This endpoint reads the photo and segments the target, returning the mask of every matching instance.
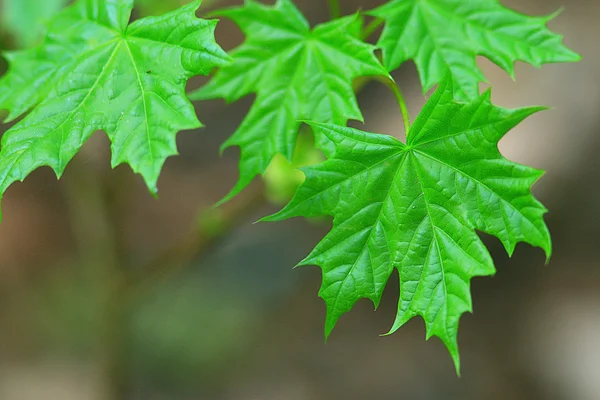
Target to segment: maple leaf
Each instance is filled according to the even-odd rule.
[[[396,319],[389,333],[395,331],[414,316],[421,315],[425,321],[427,337],[438,336],[448,348],[459,370],[457,332],[460,315],[471,311],[470,278],[495,274],[495,269],[490,255],[475,230],[498,236],[511,256],[518,241],[544,248],[548,258],[551,253],[550,235],[543,219],[546,208],[531,195],[530,188],[543,172],[507,161],[498,151],[497,143],[510,129],[541,108],[509,110],[491,105],[489,91],[468,104],[454,102],[452,80],[448,77],[427,103],[409,133],[406,145],[394,138],[330,124],[311,123],[313,128],[329,138],[336,146],[335,156],[320,164],[304,169],[306,180],[288,206],[278,213],[263,220],[272,221],[298,216],[314,217],[328,215],[334,216],[333,229],[299,265],[319,265],[324,272],[320,294],[328,307],[324,334],[329,335],[342,314],[350,310],[359,299],[368,298],[378,307],[385,286],[394,268],[398,270],[400,278],[400,296]]]
[[[4,193],[10,184],[25,177],[40,166],[50,166],[60,178],[68,163],[95,130],[105,130],[111,141],[112,167],[128,162],[134,171],[141,174],[152,192],[156,192],[156,182],[166,158],[177,153],[175,138],[177,131],[201,127],[194,110],[185,93],[185,82],[194,75],[209,74],[214,67],[223,65],[230,59],[214,40],[215,22],[196,18],[195,13],[200,5],[199,0],[163,16],[143,18],[128,25],[134,0],[80,0],[71,7],[58,14],[49,24],[47,36],[41,45],[30,50],[8,53],[9,71],[0,81],[0,109],[10,110],[8,120],[12,120],[31,110],[27,116],[3,135],[0,156],[0,193]]]
[[[230,199],[248,185],[256,175],[263,174],[276,154],[282,154],[286,159],[291,160],[300,124],[298,120],[307,119],[344,125],[349,119],[363,120],[353,89],[353,79],[364,76],[388,75],[374,54],[375,47],[358,39],[356,33],[358,24],[362,22],[358,16],[347,17],[319,25],[311,30],[308,22],[290,0],[279,0],[272,8],[249,0],[244,6],[219,11],[214,14],[232,19],[248,37],[245,42],[230,53],[235,62],[220,70],[209,84],[190,96],[194,101],[224,97],[229,103],[251,93],[257,93],[256,99],[248,115],[231,138],[223,145],[223,149],[233,146],[241,147],[240,178],[236,185],[224,200]],[[321,138],[317,138],[322,148],[326,145]]]
[[[425,92],[441,81],[449,69],[453,78],[457,98],[465,100],[476,98],[479,93],[478,84],[486,80],[476,64],[476,55],[485,56],[503,69],[514,78],[514,63],[519,60],[540,68],[541,64],[561,62],[577,62],[581,57],[562,44],[562,36],[553,33],[545,26],[553,17],[530,17],[503,7],[497,0],[393,0],[373,10],[369,14],[384,19],[386,23],[378,44],[382,48],[384,64],[390,72],[409,59],[414,60]]]

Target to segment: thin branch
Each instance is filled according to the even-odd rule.
[[[166,278],[176,275],[186,268],[193,259],[207,252],[216,245],[219,241],[228,236],[236,229],[239,223],[267,204],[264,194],[264,185],[258,183],[251,185],[238,196],[218,208],[214,208],[208,211],[204,219],[205,223],[199,223],[194,225],[189,232],[172,246],[161,253],[148,263],[133,270],[127,280],[127,285],[130,296],[137,297],[151,290],[159,282],[163,282]]]
[[[340,0],[328,0],[329,11],[330,13],[330,18],[333,20],[341,17],[341,11]]]
[[[368,39],[371,35],[377,31],[380,26],[384,23],[384,20],[380,18],[375,18],[377,19],[372,20],[364,29],[361,34],[361,38],[364,40]]]
[[[128,345],[128,332],[129,326],[124,299],[124,282],[127,253],[122,235],[121,214],[122,195],[126,184],[118,177],[109,183],[101,177],[93,163],[82,163],[80,158],[93,148],[85,147],[68,170],[68,179],[64,179],[65,196],[69,205],[70,219],[74,235],[77,239],[79,257],[87,272],[84,283],[90,296],[97,299],[100,312],[98,313],[100,364],[104,390],[103,396],[104,400],[119,400],[129,396],[130,372]],[[114,175],[119,175],[119,171],[114,171]]]

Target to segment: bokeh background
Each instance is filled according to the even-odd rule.
[[[493,100],[503,106],[552,105],[551,109],[530,118],[501,141],[501,149],[508,158],[549,171],[534,190],[551,211],[546,217],[554,238],[554,256],[547,267],[542,251],[521,244],[510,260],[496,239],[484,236],[499,269],[496,277],[473,280],[474,314],[462,317],[459,338],[462,357],[462,377],[457,379],[449,354],[437,338],[426,342],[423,322],[416,318],[391,337],[380,337],[392,323],[398,291],[397,277],[392,278],[377,313],[368,301],[360,301],[352,312],[343,317],[326,345],[322,334],[325,306],[317,296],[320,280],[319,268],[291,269],[328,230],[328,222],[297,219],[275,224],[253,224],[257,219],[277,210],[286,193],[277,184],[298,179],[282,165],[269,176],[267,188],[259,183],[219,210],[210,209],[233,185],[237,177],[235,148],[218,157],[218,146],[234,131],[253,101],[252,96],[230,106],[221,101],[199,103],[197,109],[206,129],[178,134],[180,157],[169,159],[159,183],[159,198],[150,197],[140,178],[124,166],[110,171],[108,141],[103,133],[95,134],[58,183],[50,170],[40,169],[23,183],[13,185],[2,200],[3,219],[0,229],[0,400],[322,400],[326,399],[437,400],[600,400],[600,148],[600,2],[593,0],[502,0],[503,4],[532,15],[549,15],[563,6],[563,11],[549,26],[564,35],[566,44],[584,56],[581,64],[547,65],[540,70],[518,63],[515,82],[484,58],[479,62],[494,86]],[[6,2],[0,8],[1,48],[13,49],[36,41],[36,27],[57,0],[23,0]],[[366,122],[363,129],[402,137],[402,121],[393,97],[381,84],[371,83],[358,94]],[[395,75],[407,97],[413,118],[424,102],[414,66],[408,62]],[[230,50],[244,39],[233,23],[223,20],[216,31],[220,44]],[[297,0],[297,4],[314,24],[327,19],[326,0]],[[175,8],[185,0],[139,0],[136,17]],[[376,6],[383,1],[341,0],[345,12]],[[18,20],[15,3],[35,13],[35,20]],[[142,279],[133,289],[122,283],[125,275]],[[27,31],[28,37],[15,37],[14,31]],[[219,5],[234,5],[242,1],[219,1]],[[207,80],[194,79],[190,89]]]

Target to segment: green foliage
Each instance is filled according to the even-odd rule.
[[[393,0],[370,12],[375,16],[385,19],[387,23],[378,44],[383,50],[384,64],[390,72],[409,59],[415,60],[425,92],[442,80],[448,69],[454,80],[456,96],[461,99],[473,99],[479,94],[478,83],[486,80],[476,65],[476,55],[483,55],[513,76],[515,61],[520,60],[538,67],[547,63],[579,61],[580,57],[561,44],[562,37],[548,30],[545,25],[553,16],[540,18],[526,16],[505,8],[495,0]]]
[[[34,45],[41,39],[43,32],[44,24],[67,4],[68,0],[2,0],[0,13],[4,29],[8,31],[14,39],[18,47],[28,47]]]
[[[291,161],[300,124],[298,120],[307,119],[322,122],[344,124],[350,119],[363,120],[354,94],[353,82],[357,77],[367,76],[388,75],[374,55],[374,48],[356,37],[362,21],[357,16],[347,17],[319,25],[311,30],[308,22],[290,0],[278,0],[274,7],[268,7],[249,0],[244,6],[220,11],[215,14],[230,18],[238,24],[247,37],[246,42],[230,53],[235,62],[219,71],[210,83],[191,96],[193,100],[223,98],[230,102],[237,100],[251,93],[257,93],[256,101],[245,120],[223,147],[237,146],[241,147],[240,179],[226,199],[233,197],[249,184],[256,175],[264,173],[277,153]],[[317,138],[322,148],[327,145],[321,138]]]
[[[10,69],[0,81],[0,109],[8,111],[8,122],[21,118],[2,138],[0,154],[0,196],[15,181],[23,180],[36,168],[49,165],[60,178],[67,164],[95,130],[104,130],[111,140],[112,166],[126,163],[142,176],[153,194],[165,159],[176,154],[176,132],[201,127],[191,100],[222,98],[231,103],[253,93],[257,97],[244,121],[223,147],[240,146],[240,179],[224,200],[234,197],[258,175],[264,174],[268,197],[280,201],[296,193],[284,210],[266,219],[272,221],[297,216],[333,216],[333,228],[300,265],[317,264],[324,270],[320,294],[327,306],[325,332],[328,336],[340,317],[363,297],[378,305],[390,275],[397,269],[400,277],[400,299],[392,333],[416,315],[424,318],[428,337],[437,335],[446,345],[459,369],[457,334],[460,315],[471,310],[470,279],[495,273],[491,256],[475,232],[485,232],[499,238],[510,255],[519,241],[542,248],[550,258],[552,241],[543,219],[546,209],[531,195],[531,187],[543,172],[507,161],[498,151],[497,143],[509,130],[542,107],[509,110],[492,105],[489,91],[480,96],[478,86],[485,79],[475,62],[477,55],[484,55],[513,76],[514,61],[523,61],[538,67],[545,63],[578,61],[580,57],[562,44],[562,38],[545,27],[551,17],[533,18],[506,9],[495,0],[392,0],[368,14],[386,21],[378,46],[383,50],[383,64],[375,54],[376,46],[363,41],[378,25],[379,20],[364,28],[360,14],[335,19],[312,28],[291,0],[279,0],[271,7],[249,0],[243,5],[214,13],[232,19],[246,35],[246,41],[227,55],[213,39],[216,22],[196,18],[199,0],[158,17],[148,17],[129,24],[134,0],[79,0],[50,20],[42,43],[28,50],[6,53]],[[388,136],[368,133],[344,127],[349,120],[363,120],[355,92],[357,78],[380,77],[388,83],[400,103],[407,131],[407,144]],[[5,0],[5,25],[21,45],[37,43],[42,31],[28,27],[58,11],[67,0]],[[388,74],[409,59],[416,63],[425,92],[440,84],[411,128],[401,93]],[[294,167],[317,163],[322,153],[298,138],[301,121],[309,121],[315,133],[314,143],[329,159],[299,173]],[[206,237],[220,236],[225,219],[222,213],[214,211],[199,218]],[[189,77],[208,74],[216,68],[216,74],[206,86],[186,97],[185,87]],[[153,0],[137,0],[142,12],[165,10],[173,4]],[[338,15],[339,1],[329,1],[333,15]]]
[[[489,91],[468,105],[453,101],[453,86],[449,77],[430,99],[409,133],[406,145],[391,137],[364,132],[340,126],[312,123],[314,128],[335,143],[335,155],[324,163],[305,169],[307,179],[288,206],[269,220],[277,220],[297,216],[313,217],[327,215],[334,216],[334,228],[299,265],[320,265],[323,270],[323,282],[320,294],[327,304],[326,336],[330,333],[340,316],[349,310],[360,298],[368,298],[378,305],[384,288],[394,268],[398,270],[401,290],[397,316],[390,332],[395,331],[414,316],[421,315],[425,319],[428,337],[436,335],[445,343],[459,368],[457,337],[459,317],[472,308],[469,286],[471,278],[495,273],[491,257],[474,230],[479,230],[498,237],[511,255],[518,241],[544,248],[549,258],[551,251],[550,236],[542,217],[546,210],[530,193],[530,186],[542,175],[539,171],[513,163],[502,157],[497,148],[498,141],[513,127],[540,108],[508,110],[491,105]]]
[[[200,3],[196,1],[171,13],[158,17],[150,17],[128,24],[134,1],[108,1],[80,0],[51,21],[45,41],[31,50],[9,53],[10,71],[0,82],[0,108],[11,110],[8,119],[12,120],[31,110],[30,114],[3,135],[0,156],[0,193],[4,193],[12,182],[23,179],[37,167],[49,166],[60,176],[68,163],[95,130],[105,130],[112,143],[112,166],[128,162],[134,171],[141,174],[152,192],[156,192],[156,183],[162,166],[166,158],[177,153],[175,138],[177,131],[200,127],[194,108],[185,95],[186,80],[194,75],[207,74],[216,66],[224,65],[229,59],[214,40],[213,33],[216,22],[198,19],[194,14]]]

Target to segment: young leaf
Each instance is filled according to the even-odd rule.
[[[359,40],[355,34],[357,24],[361,22],[356,15],[319,25],[312,30],[304,17],[290,0],[278,0],[275,6],[270,7],[248,0],[244,6],[221,11],[216,14],[230,18],[239,25],[247,37],[245,42],[231,53],[235,62],[219,71],[209,84],[190,96],[193,100],[224,98],[229,102],[237,100],[250,93],[257,93],[256,101],[245,120],[223,147],[237,146],[241,147],[240,174],[239,182],[225,199],[233,197],[249,184],[256,175],[264,173],[274,156],[279,153],[291,160],[301,118],[324,122],[344,124],[350,119],[363,120],[353,89],[353,80],[362,76],[388,75],[374,54],[374,47]]]
[[[3,135],[0,156],[0,194],[4,192],[13,181],[22,180],[36,168],[49,165],[60,177],[68,163],[95,130],[105,130],[112,143],[112,166],[128,162],[134,171],[141,174],[152,192],[156,192],[156,182],[166,158],[177,153],[175,138],[177,131],[200,127],[194,108],[186,97],[185,84],[191,76],[209,73],[214,67],[224,65],[229,57],[214,41],[215,22],[198,19],[194,14],[201,2],[197,1],[163,16],[145,18],[128,25],[134,0],[79,0],[76,4],[57,15],[50,23],[47,36],[41,45],[30,50],[6,54],[10,64],[9,72],[0,81],[0,109],[9,109],[9,121],[31,110],[30,114]]]
[[[296,216],[312,217],[330,215],[334,217],[333,229],[299,265],[319,265],[323,271],[323,283],[319,294],[327,305],[325,332],[328,336],[339,318],[361,298],[368,298],[377,306],[393,268],[398,270],[400,278],[400,297],[396,319],[390,331],[395,331],[415,315],[424,317],[428,336],[437,335],[446,345],[459,369],[457,334],[460,315],[471,310],[470,281],[474,276],[494,275],[495,269],[489,253],[477,235],[477,230],[499,237],[510,255],[518,242],[526,242],[544,249],[549,258],[551,251],[550,235],[543,219],[546,208],[530,194],[530,188],[543,172],[510,162],[498,152],[497,143],[508,131],[540,108],[509,110],[491,105],[489,91],[469,104],[454,103],[452,79],[447,78],[426,105],[409,133],[406,145],[392,137],[364,132],[335,125],[312,123],[313,128],[329,138],[336,146],[335,155],[324,163],[305,169],[306,179],[289,205],[267,220],[280,220]]]
[[[515,61],[520,60],[537,67],[549,63],[578,61],[581,57],[562,44],[562,37],[547,30],[546,25],[553,17],[529,17],[503,7],[497,0],[393,0],[369,13],[385,20],[386,24],[378,44],[383,50],[384,64],[390,72],[409,59],[415,60],[425,92],[442,80],[448,68],[454,80],[455,95],[463,100],[476,98],[479,94],[478,83],[486,80],[476,65],[476,55],[485,56],[513,76]]]

